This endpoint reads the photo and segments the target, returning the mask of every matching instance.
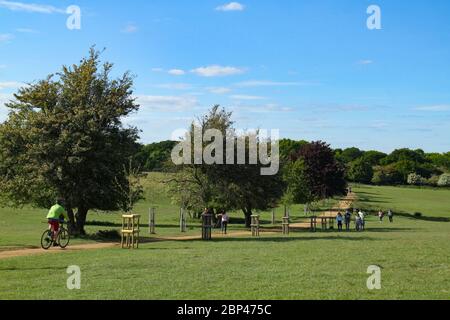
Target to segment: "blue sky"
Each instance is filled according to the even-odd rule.
[[[86,1],[62,0],[0,1],[0,120],[6,119],[7,111],[3,104],[20,85],[40,79],[60,69],[61,65],[75,63],[86,54],[91,45],[107,49],[101,57],[115,63],[116,76],[128,70],[135,74],[135,94],[141,106],[140,112],[125,120],[127,124],[137,125],[142,131],[142,143],[170,139],[175,130],[187,127],[192,119],[203,114],[212,105],[219,104],[234,112],[237,127],[244,129],[256,128],[279,129],[282,137],[326,141],[334,147],[356,146],[366,150],[373,149],[388,151],[401,147],[420,148],[430,152],[450,151],[450,0],[389,1],[339,0],[244,0],[234,3],[217,0]],[[382,30],[369,30],[366,25],[368,5],[377,4],[381,10]],[[81,30],[70,30],[65,26],[68,15],[63,12],[72,4],[81,8]]]

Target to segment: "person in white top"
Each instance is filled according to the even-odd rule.
[[[222,214],[222,229],[221,229],[223,234],[227,234],[227,228],[229,220],[229,218],[228,214],[224,211]]]
[[[361,220],[361,229],[364,230],[365,230],[365,214],[360,210],[358,214]]]

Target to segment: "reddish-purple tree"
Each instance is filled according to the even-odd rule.
[[[327,143],[320,141],[304,144],[298,151],[291,156],[292,162],[300,160],[303,161],[304,165],[303,173],[305,182],[312,198],[311,201],[315,201],[332,197],[346,194],[347,184],[345,178],[345,168],[336,159],[333,151]]]

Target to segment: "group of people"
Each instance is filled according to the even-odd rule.
[[[216,222],[215,225],[216,228],[221,228],[222,234],[227,234],[227,229],[230,218],[227,212],[224,210],[219,211],[217,215],[214,214],[213,210],[211,210],[207,208],[206,207],[203,213],[204,214],[209,214],[214,217]]]
[[[390,223],[393,223],[393,213],[391,209],[390,208],[387,212],[387,215],[389,219]],[[379,210],[378,215],[380,223],[382,222],[384,217],[385,217],[386,214],[381,210]]]
[[[338,232],[343,230],[343,224],[345,224],[346,231],[350,231],[350,226],[352,215],[351,211],[347,209],[344,215],[339,211],[336,220],[338,228]],[[366,218],[365,220],[366,215],[363,211],[358,209],[355,218],[355,227],[357,231],[365,231]],[[393,211],[389,209],[387,213],[390,222],[393,223]],[[378,214],[380,222],[382,222],[385,214],[381,209]]]

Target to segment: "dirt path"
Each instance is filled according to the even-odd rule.
[[[44,250],[40,248],[32,248],[12,250],[0,251],[0,260],[10,258],[36,255],[41,254],[50,254],[75,251],[84,250],[92,250],[118,247],[121,245],[117,243],[95,243],[93,244],[83,244],[70,246],[66,249],[62,250],[58,248],[48,250]],[[355,194],[351,194],[344,199],[340,201],[336,207],[329,211],[323,213],[318,217],[336,217],[337,211],[341,210],[342,211],[350,207],[356,198]],[[200,234],[195,236],[164,236],[156,237],[144,242],[173,241],[188,241],[201,239]],[[214,238],[224,238],[232,236],[246,236],[250,235],[250,231],[232,231],[225,235],[224,235],[219,232],[213,234]],[[305,222],[295,223],[290,225],[291,228],[309,228],[311,223]],[[273,229],[266,230],[268,231],[261,230],[262,233],[267,234],[277,234],[281,232]]]
[[[348,195],[343,200],[339,201],[339,203],[335,207],[328,211],[324,212],[316,217],[319,217],[317,218],[326,217],[334,218],[336,217],[338,212],[340,211],[342,212],[351,207],[353,202],[356,200],[356,194],[352,193]],[[295,223],[290,225],[291,228],[310,228],[310,222],[302,222],[298,223]]]
[[[115,243],[96,243],[92,244],[83,244],[70,246],[63,250],[59,248],[50,249],[48,250],[44,250],[40,248],[24,249],[12,250],[0,251],[0,259],[3,259],[17,257],[28,256],[42,254],[52,254],[56,253],[76,251],[83,250],[88,250],[109,248],[119,246],[119,244]]]

